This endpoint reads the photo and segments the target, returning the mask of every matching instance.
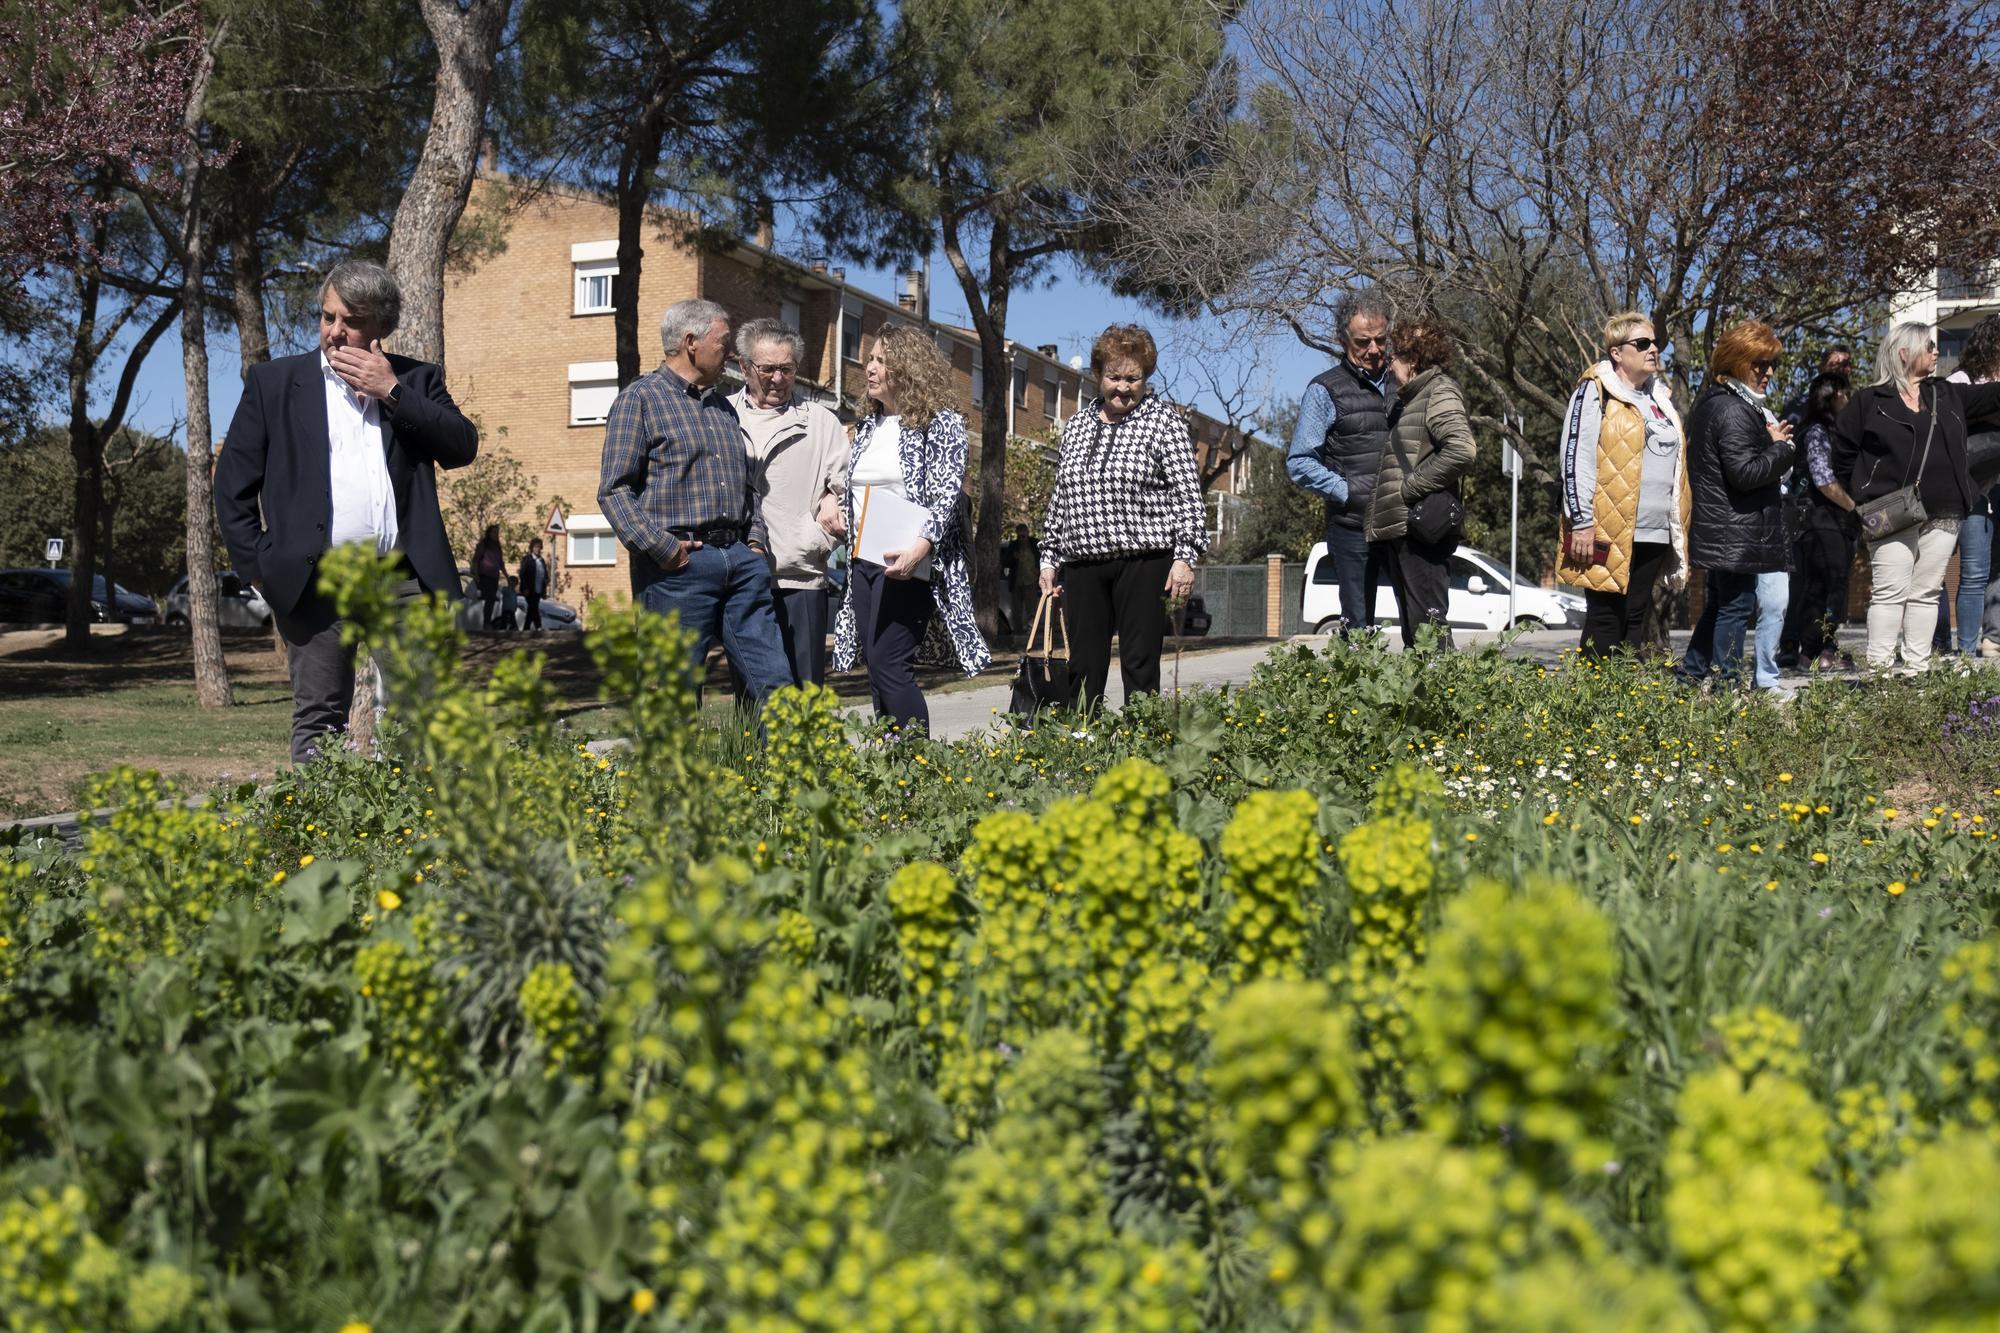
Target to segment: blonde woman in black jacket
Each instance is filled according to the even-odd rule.
[[[1904,668],[1912,672],[1929,666],[1945,570],[1976,495],[1967,464],[1967,428],[2000,426],[2000,382],[1965,386],[1932,377],[1939,357],[1928,325],[1906,321],[1885,336],[1877,358],[1878,383],[1857,391],[1835,423],[1833,470],[1860,508],[1907,485],[1915,486],[1927,516],[1922,523],[1868,542],[1872,587],[1868,619],[1867,665],[1874,670],[1890,670],[1900,646]]]

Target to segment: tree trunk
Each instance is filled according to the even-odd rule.
[[[403,310],[395,341],[398,352],[441,365],[444,359],[443,294],[445,259],[449,241],[467,203],[479,153],[500,39],[509,14],[510,0],[471,0],[462,7],[454,0],[421,0],[421,8],[438,52],[439,65],[430,124],[412,179],[397,209],[390,234],[387,265],[402,287]]]
[[[238,333],[241,373],[246,377],[251,366],[268,361],[270,356],[268,321],[264,298],[262,245],[254,237],[237,237],[229,246],[233,313]],[[282,664],[288,664],[289,650],[274,615],[269,628],[272,647]]]
[[[232,292],[232,304],[239,342],[241,373],[246,377],[251,366],[270,360],[270,339],[264,297],[262,246],[254,236],[234,239],[229,246],[229,264]]]
[[[210,243],[205,199],[206,169],[199,131],[217,52],[229,24],[224,18],[210,39],[190,90],[184,122],[187,138],[181,161],[180,308],[187,425],[185,544],[188,575],[187,595],[197,702],[206,709],[225,709],[233,703],[233,696],[221,643],[214,542],[213,439],[210,405],[204,280]]]
[[[1002,547],[1005,533],[1005,466],[1008,443],[1008,407],[1013,395],[1013,369],[1006,356],[1006,322],[1011,294],[1011,269],[1006,257],[1009,229],[997,218],[991,231],[984,319],[977,321],[987,386],[981,424],[981,452],[978,476],[978,514],[971,557],[972,588],[976,621],[989,640],[998,636],[1000,629]]]
[[[74,648],[88,648],[93,617],[90,592],[95,578],[103,496],[103,444],[96,426],[85,413],[71,413],[69,439],[75,474],[71,529],[70,571],[71,577],[65,620],[65,644]]]
[[[103,481],[103,440],[89,414],[89,388],[96,361],[94,350],[100,294],[99,280],[94,270],[80,275],[77,285],[79,309],[67,367],[69,405],[68,440],[75,471],[68,557],[71,579],[65,615],[65,644],[75,648],[87,647],[92,619],[89,593],[94,574]],[[105,231],[100,221],[96,239],[101,251]]]
[[[616,190],[618,222],[617,272],[613,279],[614,331],[617,379],[621,389],[642,374],[638,310],[643,251],[641,241],[645,207],[648,202],[663,143],[663,123],[651,115],[632,127],[621,153]]]

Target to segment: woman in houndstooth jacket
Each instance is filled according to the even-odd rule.
[[[1188,427],[1181,411],[1148,391],[1147,379],[1156,365],[1157,349],[1149,332],[1136,325],[1113,325],[1096,339],[1091,358],[1100,398],[1063,424],[1056,483],[1044,517],[1041,553],[1041,587],[1062,595],[1079,707],[1092,710],[1101,704],[1108,674],[1111,636],[1116,627],[1125,697],[1158,692],[1167,598],[1184,599],[1193,589],[1193,567],[1206,548],[1207,535],[1200,483]]]

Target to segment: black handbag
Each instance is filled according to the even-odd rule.
[[[1464,509],[1462,502],[1453,490],[1431,492],[1409,507],[1406,522],[1408,534],[1417,541],[1432,546],[1457,545],[1463,533]]]
[[[1405,535],[1423,545],[1456,547],[1463,534],[1465,512],[1454,482],[1450,488],[1432,492],[1406,507]],[[1392,418],[1389,444],[1396,454],[1405,480],[1414,475],[1416,469],[1396,434],[1396,421]]]
[[[1013,683],[1009,710],[1011,714],[1030,718],[1044,709],[1073,707],[1073,683],[1066,623],[1058,595],[1043,592],[1028,635]],[[1061,647],[1055,646],[1060,630]]]
[[[1903,485],[1896,490],[1857,506],[1855,511],[1864,539],[1880,542],[1927,521],[1928,513],[1919,495],[1919,486],[1937,424],[1937,404],[1933,397],[1930,424],[1921,456],[1906,473]],[[1875,472],[1871,466],[1870,480]]]

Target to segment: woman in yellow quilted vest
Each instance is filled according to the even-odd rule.
[[[1586,605],[1581,645],[1585,657],[1601,658],[1624,644],[1637,653],[1657,587],[1677,587],[1684,577],[1691,503],[1681,422],[1660,369],[1660,343],[1649,320],[1635,311],[1613,315],[1604,326],[1605,358],[1585,372],[1567,407],[1558,460],[1563,506],[1557,580],[1583,589]]]

